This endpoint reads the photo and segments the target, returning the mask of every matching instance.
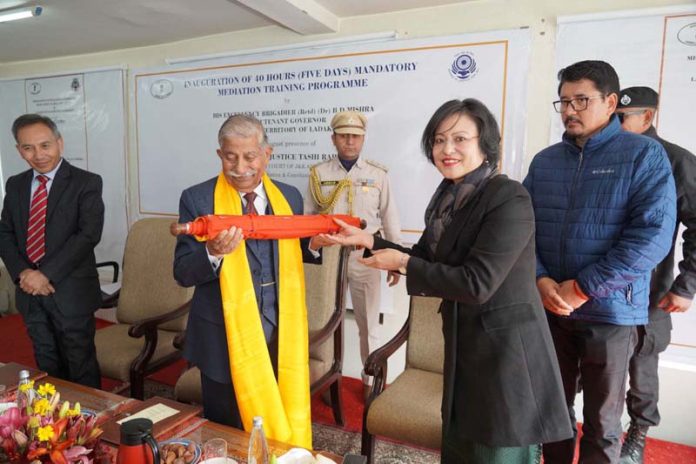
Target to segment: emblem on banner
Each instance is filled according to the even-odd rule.
[[[41,91],[41,87],[40,83],[36,82],[31,82],[33,83],[28,84],[28,88],[29,92],[33,95],[38,95]]]
[[[459,80],[469,80],[477,74],[478,70],[476,61],[475,61],[473,53],[469,52],[463,52],[456,56],[450,68],[450,74],[455,78]]]
[[[631,99],[629,95],[626,94],[622,96],[620,101],[622,105],[624,105],[625,106],[630,104],[632,100]]]
[[[677,34],[677,39],[685,45],[696,46],[696,23],[691,23],[681,28]]]
[[[159,99],[163,99],[169,97],[173,92],[173,85],[171,81],[166,79],[159,79],[151,84],[150,91],[152,96]]]

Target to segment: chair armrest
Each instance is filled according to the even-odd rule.
[[[112,283],[114,283],[118,281],[119,273],[119,265],[117,262],[113,261],[104,261],[106,262],[101,262],[96,264],[97,269],[98,268],[103,267],[109,267],[109,266],[113,268],[113,272]]]
[[[345,313],[345,308],[336,308],[332,314],[328,322],[320,329],[309,334],[309,346],[319,345],[328,339],[338,328],[343,320]]]
[[[164,323],[178,318],[188,313],[191,301],[188,302],[176,309],[160,315],[142,320],[131,326],[128,332],[130,337],[139,338],[149,333],[157,330],[158,326]]]
[[[399,347],[405,343],[408,338],[410,327],[410,317],[408,317],[403,326],[392,339],[369,355],[365,363],[364,370],[365,374],[375,377],[373,383],[365,403],[365,415],[364,420],[366,420],[367,411],[372,401],[383,391],[386,386],[388,359]]]
[[[410,318],[408,318],[404,324],[394,337],[385,344],[370,354],[366,360],[364,369],[367,375],[377,375],[377,372],[382,365],[386,365],[387,360],[401,345],[405,343],[408,337],[410,326]]]
[[[181,350],[184,348],[186,336],[186,332],[185,331],[176,335],[173,341],[173,345],[176,349]]]

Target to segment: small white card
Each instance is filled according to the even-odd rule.
[[[119,425],[132,419],[141,418],[150,419],[154,424],[167,418],[176,415],[179,411],[163,404],[158,403],[134,414],[117,421]]]

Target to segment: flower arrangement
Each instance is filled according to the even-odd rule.
[[[91,464],[92,460],[89,456],[98,443],[102,430],[96,426],[96,416],[85,417],[81,412],[80,403],[76,402],[72,407],[68,401],[60,403],[60,395],[52,384],[46,382],[34,390],[34,381],[19,386],[18,398],[30,398],[30,401],[18,401],[19,407],[10,408],[0,415],[0,462],[19,462],[66,464]]]

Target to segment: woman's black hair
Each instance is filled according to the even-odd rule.
[[[430,119],[424,130],[421,141],[422,150],[430,162],[434,164],[432,150],[437,130],[441,123],[452,115],[466,115],[474,121],[478,130],[478,141],[479,147],[485,156],[486,161],[494,167],[498,162],[500,155],[500,144],[501,138],[499,128],[494,116],[484,104],[477,99],[470,98],[462,100],[451,100],[446,102],[438,108]]]

